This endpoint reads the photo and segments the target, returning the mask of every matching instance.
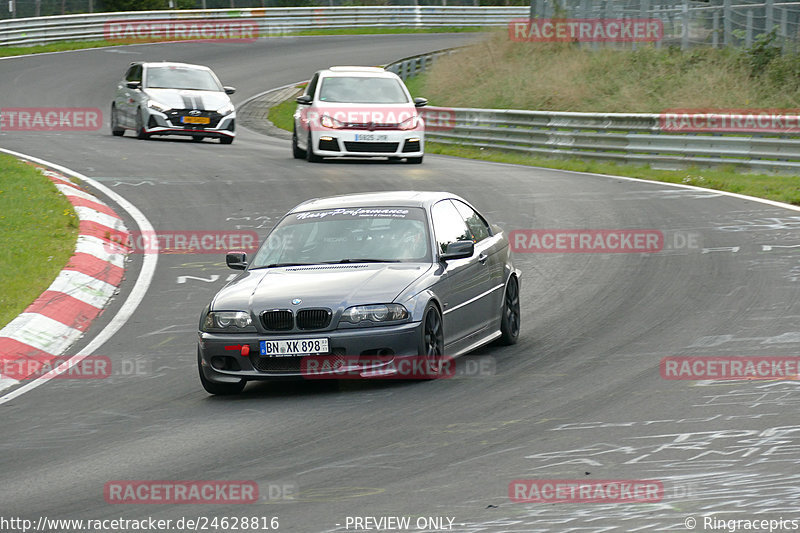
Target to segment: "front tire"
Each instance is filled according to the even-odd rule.
[[[117,115],[117,111],[115,105],[116,104],[112,104],[111,109],[110,123],[111,128],[111,132],[113,136],[123,136],[125,131],[124,128],[120,127]]]
[[[294,159],[306,159],[306,151],[299,148],[296,128],[297,127],[293,128],[292,143],[292,151]]]
[[[418,156],[420,157],[408,157],[406,160],[408,164],[421,164],[423,161],[423,156]]]
[[[146,132],[144,125],[141,108],[137,108],[136,115],[136,120],[135,124],[136,128],[137,138],[141,140],[145,140],[150,138],[150,134]]]
[[[220,137],[220,144],[229,145],[233,143],[234,139],[234,137],[233,137],[223,136],[225,137]]]
[[[501,335],[497,343],[504,345],[512,345],[517,343],[519,335],[521,322],[520,317],[519,283],[516,277],[512,275],[509,279],[504,294],[504,300],[502,309],[501,326]]]
[[[425,360],[425,368],[430,369],[431,375],[425,377],[432,379],[436,379],[442,373],[442,367],[444,346],[443,323],[442,315],[437,306],[433,303],[429,303],[423,315],[421,336],[418,351],[419,357]]]
[[[309,132],[306,153],[306,159],[308,162],[317,163],[322,161],[322,158],[314,153],[313,146],[313,141],[312,137],[311,132]]]
[[[246,384],[246,380],[241,380],[236,383],[219,383],[210,381],[205,376],[202,367],[202,360],[198,349],[197,358],[198,369],[201,383],[206,392],[213,395],[234,395],[240,393],[244,388]]]

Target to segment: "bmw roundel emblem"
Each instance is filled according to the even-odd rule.
[[[302,300],[298,298],[294,298],[291,303],[294,305],[298,305],[303,302],[302,301]]]

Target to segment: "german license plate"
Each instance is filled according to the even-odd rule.
[[[329,352],[329,338],[305,338],[307,339],[285,340],[264,340],[260,341],[260,354],[264,356],[281,357],[316,354],[323,354]]]
[[[199,117],[183,116],[181,121],[185,124],[210,124],[210,117]]]
[[[355,134],[355,142],[384,142],[388,141],[388,135],[382,134]]]

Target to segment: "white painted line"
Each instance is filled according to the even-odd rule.
[[[117,290],[115,286],[76,270],[62,270],[51,285],[47,290],[61,292],[99,309],[102,309],[111,298]]]
[[[78,206],[74,206],[74,209],[81,221],[89,221],[97,223],[112,229],[123,230],[124,226],[120,218],[103,213],[89,207]]]
[[[55,184],[56,187],[60,192],[66,196],[74,196],[82,198],[88,200],[93,201],[97,201],[96,197],[88,193],[70,186],[61,184]]]
[[[17,341],[27,344],[37,349],[55,356],[60,354],[82,336],[82,332],[58,321],[38,313],[27,313],[23,312],[5,326],[0,332],[0,336],[12,338]]]
[[[153,279],[158,259],[158,242],[154,243],[154,253],[144,255],[141,269],[138,277],[128,297],[112,320],[108,324],[86,347],[62,364],[76,364],[99,348],[121,329],[136,310],[144,297]],[[67,168],[44,160],[6,149],[0,148],[2,152],[49,167],[85,181],[115,202],[132,217],[143,233],[154,232],[153,226],[140,210],[130,202],[117,193],[99,182]],[[42,376],[0,397],[0,405],[10,401],[34,389],[50,380],[49,376]]]
[[[76,245],[75,253],[83,253],[91,255],[101,260],[106,261],[120,268],[124,267],[124,262],[125,256],[124,252],[126,248],[113,244],[91,235],[79,235]]]
[[[0,391],[16,385],[20,383],[18,380],[8,377],[6,377],[0,374]]]

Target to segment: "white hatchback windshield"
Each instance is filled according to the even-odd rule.
[[[391,78],[367,77],[327,77],[322,79],[322,84],[318,94],[320,102],[345,103],[392,104],[400,104],[410,102],[401,84],[397,79]]]
[[[191,90],[222,91],[222,88],[211,73],[205,70],[174,66],[167,66],[163,67],[151,67],[147,69],[146,86],[149,88],[165,88]]]

